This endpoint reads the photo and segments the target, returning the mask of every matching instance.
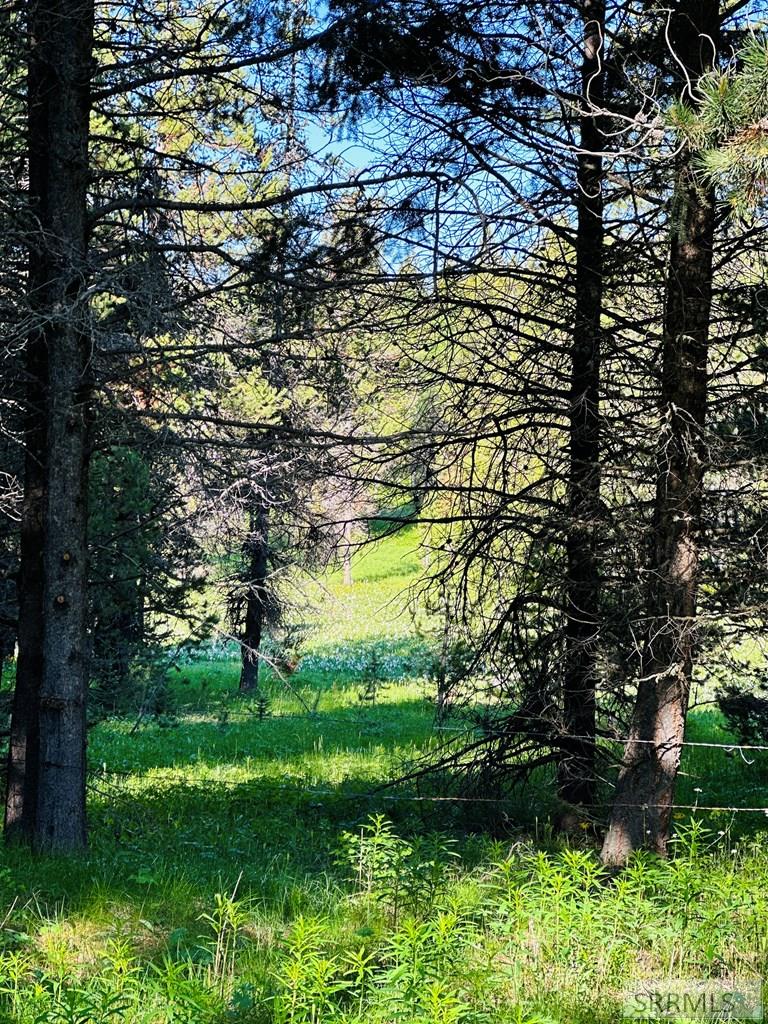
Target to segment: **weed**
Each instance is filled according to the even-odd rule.
[[[768,968],[768,844],[756,817],[704,814],[678,820],[670,861],[639,854],[620,876],[608,879],[586,839],[571,845],[554,838],[545,818],[551,777],[535,773],[524,800],[506,803],[495,841],[461,830],[477,808],[451,815],[449,803],[369,794],[437,742],[425,691],[428,663],[423,644],[408,632],[395,597],[408,583],[407,535],[393,537],[391,557],[372,550],[361,557],[352,589],[329,580],[324,634],[308,637],[289,688],[264,670],[263,693],[237,697],[238,663],[222,644],[186,662],[168,681],[168,703],[176,718],[145,717],[140,726],[115,718],[96,724],[89,735],[89,757],[98,770],[90,793],[91,849],[83,861],[29,855],[21,848],[0,848],[0,1020],[19,1024],[602,1024],[619,1020],[618,993],[638,979],[657,976],[762,977]],[[747,759],[710,748],[686,748],[679,803],[755,805],[768,783],[768,758],[756,752]],[[734,741],[717,711],[696,711],[690,717],[690,736],[699,740]],[[370,664],[386,684],[363,707],[356,697]]]
[[[209,979],[223,997],[230,994],[234,985],[236,953],[239,935],[248,920],[249,912],[249,903],[245,900],[237,900],[236,895],[242,877],[241,873],[230,896],[217,892],[214,897],[214,908],[212,912],[202,914],[199,919],[209,925],[214,934]]]

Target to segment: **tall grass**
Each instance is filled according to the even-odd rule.
[[[285,864],[269,865],[282,887],[305,886],[302,903],[234,892],[210,894],[197,914],[197,899],[184,908],[169,878],[157,879],[167,911],[188,921],[188,927],[161,926],[151,897],[128,914],[114,891],[103,891],[96,905],[62,907],[55,913],[38,896],[16,912],[27,924],[0,956],[0,1009],[8,1022],[128,1022],[132,1024],[245,1021],[279,1024],[355,1024],[402,1021],[420,1024],[487,1022],[579,1022],[620,1020],[621,991],[642,978],[713,977],[733,979],[762,976],[768,954],[768,851],[761,836],[738,844],[694,821],[679,829],[674,857],[668,863],[642,855],[618,878],[608,878],[593,850],[559,846],[545,851],[522,839],[509,843],[474,840],[461,849],[453,838],[438,833],[404,838],[385,817],[375,816],[354,829],[341,830],[334,843],[336,872],[312,884],[290,875]]]
[[[619,1020],[622,990],[643,977],[762,977],[768,965],[768,850],[759,815],[680,816],[671,861],[641,855],[615,879],[602,870],[589,831],[565,841],[554,840],[546,821],[551,779],[540,775],[533,790],[501,806],[430,803],[409,790],[375,792],[407,762],[437,742],[419,645],[401,624],[383,626],[354,595],[365,586],[362,567],[350,595],[332,579],[351,616],[312,642],[289,687],[266,673],[267,714],[236,695],[237,664],[220,659],[183,665],[171,681],[173,713],[140,724],[106,720],[90,736],[92,843],[86,860],[71,861],[0,848],[0,1022],[11,1024],[453,1024],[603,1024]],[[764,801],[768,757],[704,748],[686,750],[680,802],[754,804]],[[412,571],[406,550],[397,557],[369,564],[371,603],[382,580],[395,591]],[[729,739],[717,714],[697,711],[689,734],[696,739]],[[359,699],[371,676],[371,656],[385,682],[374,702]],[[472,826],[493,817],[495,839]]]

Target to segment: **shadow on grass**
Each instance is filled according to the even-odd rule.
[[[0,878],[7,905],[12,907],[0,937],[6,949],[32,941],[40,947],[51,927],[65,944],[103,945],[109,936],[138,935],[142,958],[150,960],[177,954],[179,941],[197,943],[208,931],[200,916],[212,909],[215,892],[236,893],[256,908],[260,922],[274,930],[301,914],[332,919],[349,913],[347,898],[355,867],[340,861],[343,832],[357,833],[373,814],[386,814],[401,836],[448,830],[458,837],[464,823],[442,804],[438,812],[429,803],[388,800],[385,794],[371,792],[370,778],[350,775],[338,783],[314,787],[304,779],[258,777],[228,782],[160,774],[119,786],[97,777],[90,801],[91,846],[85,859],[33,857],[20,848],[0,851]],[[463,846],[479,848],[485,844],[466,836]]]
[[[403,836],[446,831],[468,849],[485,841],[473,836],[486,830],[512,836],[530,822],[522,813],[531,796],[523,793],[518,804],[431,799],[442,792],[440,782],[380,790],[425,748],[431,737],[431,712],[416,698],[372,708],[354,709],[309,718],[230,724],[194,721],[169,730],[153,726],[133,737],[104,724],[92,736],[89,808],[92,847],[81,860],[30,856],[23,848],[0,851],[0,887],[23,921],[32,913],[38,929],[63,918],[112,932],[124,926],[144,931],[151,956],[167,947],[165,936],[179,928],[200,931],[199,919],[217,892],[231,892],[239,881],[239,895],[255,900],[271,920],[285,921],[301,913],[334,916],[344,906],[351,866],[338,863],[343,832],[356,833],[375,813],[387,816]],[[15,910],[6,929],[6,944],[14,945],[14,933],[29,931],[28,924],[15,924]]]
[[[175,768],[181,771],[225,765],[240,765],[244,762],[287,762],[310,755],[318,762],[344,753],[372,757],[408,744],[412,755],[434,737],[432,706],[421,697],[415,697],[373,706],[366,703],[310,713],[300,711],[271,715],[262,719],[256,710],[237,704],[223,711],[213,708],[201,719],[202,712],[168,722],[149,720],[132,735],[130,724],[118,720],[104,723],[92,731],[89,744],[91,765],[109,772],[138,773],[154,768]]]
[[[95,771],[90,796],[91,850],[81,860],[31,856],[21,848],[0,851],[0,897],[11,910],[4,926],[3,943],[9,948],[57,922],[74,922],[73,928],[103,929],[105,934],[140,929],[148,958],[167,951],[174,929],[202,934],[200,915],[209,909],[215,892],[231,892],[239,880],[239,895],[253,900],[271,922],[286,922],[300,913],[334,917],[344,906],[351,866],[339,863],[342,833],[357,833],[372,814],[385,814],[402,836],[442,830],[455,836],[469,857],[486,842],[475,834],[493,834],[509,842],[525,831],[545,846],[552,837],[546,821],[554,807],[552,774],[538,773],[531,785],[504,801],[430,799],[455,788],[453,778],[377,791],[432,740],[431,717],[422,700],[408,699],[374,708],[340,710],[311,718],[242,723],[194,722],[163,730],[154,725],[134,738],[102,726],[95,734],[91,752]],[[768,787],[768,756],[749,765],[738,753],[708,748],[688,748],[678,797],[680,803],[743,805],[762,802]],[[711,827],[744,835],[762,831],[766,820],[760,815],[701,815]],[[716,717],[692,716],[691,736],[729,741]]]

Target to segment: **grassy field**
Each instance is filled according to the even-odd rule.
[[[134,1024],[364,1024],[481,1024],[585,1023],[620,1021],[621,991],[642,977],[762,977],[768,965],[768,849],[758,816],[682,814],[671,861],[641,857],[617,880],[604,875],[588,833],[566,842],[552,837],[547,821],[552,780],[541,776],[533,794],[481,812],[495,819],[494,838],[472,827],[474,807],[422,799],[414,788],[376,791],[410,760],[436,743],[422,641],[413,635],[402,595],[416,568],[413,539],[405,532],[359,558],[352,588],[331,576],[310,600],[321,626],[306,640],[302,664],[285,683],[267,673],[267,704],[236,697],[237,664],[225,657],[181,665],[171,678],[172,712],[138,725],[116,719],[91,730],[90,852],[86,861],[72,862],[0,849],[1,907],[0,1020],[20,1024],[105,1024],[122,1020]],[[686,753],[680,803],[757,805],[765,802],[767,758],[695,747]],[[695,739],[728,739],[717,713],[699,711],[689,733]]]

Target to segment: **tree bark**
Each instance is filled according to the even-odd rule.
[[[594,802],[597,659],[600,624],[600,577],[597,546],[600,505],[600,372],[604,234],[602,189],[604,140],[600,127],[600,113],[604,100],[604,0],[584,0],[581,6],[584,25],[584,56],[581,73],[583,110],[580,119],[580,153],[578,158],[575,308],[572,348],[569,442],[569,526],[566,541],[567,565],[565,659],[563,686],[563,738],[558,773],[559,798],[572,805],[589,805]]]
[[[666,855],[675,785],[680,760],[695,653],[697,596],[702,490],[706,458],[704,434],[707,400],[707,365],[712,283],[712,256],[715,216],[715,195],[696,180],[694,154],[687,150],[678,161],[670,228],[670,252],[665,294],[660,422],[656,459],[656,489],[646,631],[637,696],[602,855],[607,865],[623,865],[633,851],[644,847]],[[719,13],[717,0],[685,0],[672,12],[669,37],[676,56],[693,84],[710,66],[719,45]],[[676,64],[681,91],[693,100]]]
[[[267,513],[263,506],[259,506],[251,515],[250,534],[247,546],[249,557],[245,623],[241,640],[242,663],[239,689],[242,693],[258,689],[260,660],[259,656],[266,610],[268,567],[268,530]]]
[[[21,573],[19,644],[25,679],[16,706],[19,743],[25,737],[21,818],[35,847],[63,852],[76,851],[86,844],[85,787],[86,691],[87,422],[90,348],[84,287],[87,277],[87,213],[88,151],[93,38],[93,0],[39,0],[29,8],[28,107],[29,193],[34,226],[30,246],[29,299],[34,326],[28,349],[42,387],[41,401],[28,411],[42,418],[32,429],[42,448],[42,464],[25,482],[26,525],[29,531],[27,557]],[[15,813],[18,786],[8,793],[6,817]],[[35,562],[30,547],[36,530],[41,558]],[[27,796],[37,789],[32,827]],[[37,757],[30,741],[37,726]],[[13,759],[18,768],[20,745]],[[39,455],[33,446],[27,457]]]
[[[352,548],[352,541],[353,525],[351,521],[344,522],[343,535],[344,552],[343,557],[343,582],[345,586],[350,587],[353,585]]]
[[[27,338],[26,365],[25,483],[20,534],[20,558],[17,587],[18,599],[18,652],[10,727],[5,808],[5,839],[7,843],[30,841],[34,832],[37,798],[37,777],[39,742],[39,691],[42,674],[43,627],[43,521],[45,498],[45,406],[46,347],[40,331]],[[32,288],[37,266],[33,257],[30,261],[29,278]]]

